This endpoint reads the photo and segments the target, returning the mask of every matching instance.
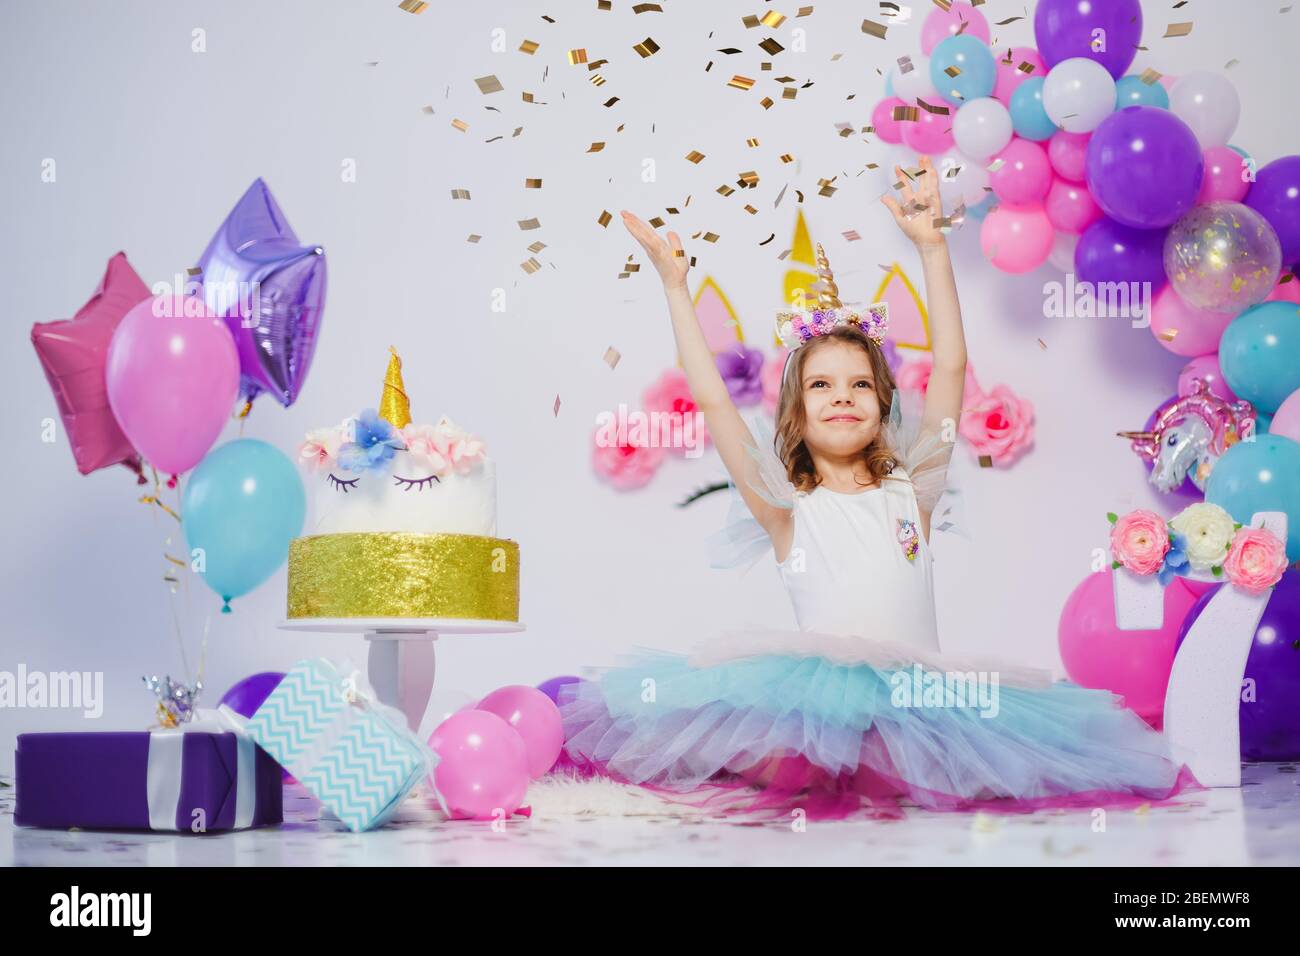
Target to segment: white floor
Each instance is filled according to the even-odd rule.
[[[488,823],[447,821],[421,797],[409,799],[393,824],[372,833],[350,834],[335,820],[323,819],[319,805],[298,785],[285,790],[285,823],[277,828],[213,835],[37,830],[13,826],[13,781],[0,780],[0,865],[130,866],[135,865],[435,865],[820,865],[1245,865],[1300,866],[1300,777],[1294,764],[1246,764],[1241,790],[1215,790],[1184,796],[1177,806],[1108,812],[1101,831],[1088,811],[1054,811],[1025,816],[929,814],[911,808],[905,821],[810,823],[802,831],[786,823],[755,824],[710,820],[695,813],[675,816],[657,801],[607,785],[534,786],[529,795],[534,811],[532,818],[515,817],[496,830]]]

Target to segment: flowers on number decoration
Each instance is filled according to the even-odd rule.
[[[1157,574],[1162,585],[1167,585],[1174,577],[1208,573],[1214,577],[1226,577],[1228,581],[1247,590],[1257,592],[1271,587],[1280,580],[1287,566],[1285,544],[1277,535],[1265,528],[1245,528],[1219,506],[1208,502],[1192,504],[1168,521],[1152,511],[1137,510],[1121,516],[1110,513],[1112,568],[1122,567],[1141,575]]]

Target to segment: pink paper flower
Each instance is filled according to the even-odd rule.
[[[895,376],[896,383],[899,388],[920,391],[923,395],[926,391],[933,366],[932,354],[928,351],[919,353],[909,349],[906,354],[913,354],[917,356],[903,363]],[[983,394],[976,377],[973,364],[967,362],[964,395],[966,399]],[[970,401],[964,404],[971,405]]]
[[[988,394],[968,389],[958,431],[970,444],[976,456],[989,456],[995,465],[1008,465],[1033,444],[1033,406],[1028,400],[1020,398],[1006,385],[997,385]]]
[[[592,464],[596,472],[620,490],[632,490],[645,486],[654,476],[665,456],[665,448],[655,445],[644,445],[633,441],[630,435],[622,442],[608,442],[605,428],[597,428],[593,441]]]
[[[1287,560],[1284,543],[1274,534],[1263,528],[1243,528],[1237,531],[1232,539],[1223,568],[1230,582],[1248,590],[1258,591],[1271,587],[1280,580],[1287,566]]]
[[[324,471],[334,467],[339,450],[346,438],[344,430],[339,426],[316,429],[308,433],[304,441],[299,447],[299,461],[313,471]]]
[[[466,475],[486,458],[485,446],[482,441],[457,426],[448,419],[444,417],[436,426],[408,424],[400,432],[408,452],[418,464],[428,469],[429,473],[441,477],[453,473]]]
[[[643,392],[643,405],[646,412],[666,414],[682,420],[673,422],[672,434],[692,436],[694,443],[701,447],[710,444],[710,438],[704,418],[692,396],[684,370],[675,368],[667,370]],[[678,451],[684,454],[689,448],[684,440]]]
[[[1165,519],[1152,511],[1139,509],[1119,517],[1112,527],[1110,538],[1112,556],[1124,567],[1138,574],[1149,575],[1159,570],[1170,547],[1169,531]]]
[[[768,413],[775,415],[779,398],[779,392],[782,381],[786,358],[789,353],[788,349],[780,347],[773,356],[769,357],[761,373],[761,378],[763,394],[762,401],[763,406]]]

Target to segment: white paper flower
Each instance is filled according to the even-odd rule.
[[[1186,538],[1186,553],[1191,569],[1198,571],[1208,571],[1214,566],[1222,564],[1235,531],[1235,521],[1221,506],[1205,502],[1189,505],[1168,523],[1175,533],[1182,535]]]

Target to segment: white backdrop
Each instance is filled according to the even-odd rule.
[[[793,621],[770,563],[746,575],[708,570],[702,540],[723,521],[725,495],[681,511],[672,504],[691,487],[723,476],[715,455],[667,465],[645,491],[619,494],[592,475],[589,449],[597,414],[629,402],[674,359],[670,329],[654,273],[615,278],[634,246],[616,217],[626,207],[648,217],[693,199],[672,224],[684,235],[711,229],[721,241],[688,244],[738,309],[750,342],[768,343],[796,209],[798,187],[814,238],[825,243],[846,299],[871,297],[883,263],[898,258],[916,280],[920,269],[879,205],[880,177],[859,170],[887,154],[882,144],[836,135],[835,123],[867,124],[890,62],[919,50],[919,23],[893,27],[883,43],[859,31],[874,5],[817,2],[814,14],[766,31],[741,24],[761,3],[665,0],[666,13],[632,14],[630,0],[605,13],[592,2],[434,4],[419,17],[400,11],[395,0],[5,2],[0,31],[5,307],[0,444],[6,454],[1,671],[104,671],[106,703],[99,722],[66,710],[0,710],[0,771],[12,768],[12,739],[19,731],[143,727],[151,715],[140,674],[181,670],[161,570],[163,522],[152,517],[124,468],[80,477],[65,443],[42,444],[40,423],[57,412],[28,339],[30,324],[71,315],[92,292],[110,255],[122,248],[148,283],[192,266],[223,216],[256,176],[264,176],[301,238],[327,248],[330,281],[322,337],[305,391],[288,411],[262,397],[244,430],[291,453],[304,432],[377,402],[389,344],[400,348],[416,421],[447,415],[484,437],[499,464],[500,530],[523,548],[522,636],[443,639],[439,685],[469,694],[607,663],[635,643],[687,650],[697,636],[742,621]],[[937,537],[939,618],[944,649],[1059,667],[1055,628],[1062,603],[1105,541],[1106,511],[1159,503],[1116,429],[1135,428],[1173,388],[1181,361],[1125,320],[1043,319],[1043,283],[1060,275],[1001,276],[981,261],[973,223],[952,237],[972,360],[985,388],[1004,381],[1037,406],[1037,447],[1010,469],[978,469],[960,448],[953,476],[965,491],[970,539]],[[1145,45],[1132,70],[1230,69],[1244,104],[1237,142],[1262,162],[1298,150],[1289,92],[1300,15],[1267,3],[1146,4]],[[192,652],[210,616],[209,704],[237,678],[315,653],[364,658],[361,638],[292,636],[275,629],[285,610],[283,571],[220,617],[218,600],[196,582],[182,621]],[[765,74],[756,44],[769,35],[793,48],[792,29],[806,30],[806,52],[781,52]],[[578,46],[609,61],[599,88],[564,53]],[[724,198],[714,191],[748,169],[760,172],[759,188]],[[1033,44],[1030,20],[993,28],[1001,44]],[[1022,14],[1022,4],[994,0],[982,8],[990,22]],[[536,275],[519,269],[535,239],[546,243]],[[773,77],[815,81],[787,102]],[[1191,36],[1161,40],[1166,21],[1191,19]],[[494,73],[506,91],[485,97],[473,79]],[[631,49],[649,35],[662,49],[646,60]],[[834,198],[817,196],[816,180],[839,175]],[[758,80],[749,93],[725,85],[735,72]],[[601,359],[611,344],[623,355],[613,372]],[[655,159],[657,181],[642,182],[643,159]],[[41,182],[44,160],[56,160],[57,181]],[[505,289],[505,312],[492,312],[493,290]],[[515,223],[535,216],[543,228],[525,233]],[[534,56],[516,52],[524,39],[541,44]],[[342,181],[345,161],[355,161],[356,182]],[[594,221],[607,208],[615,217],[607,230]]]

